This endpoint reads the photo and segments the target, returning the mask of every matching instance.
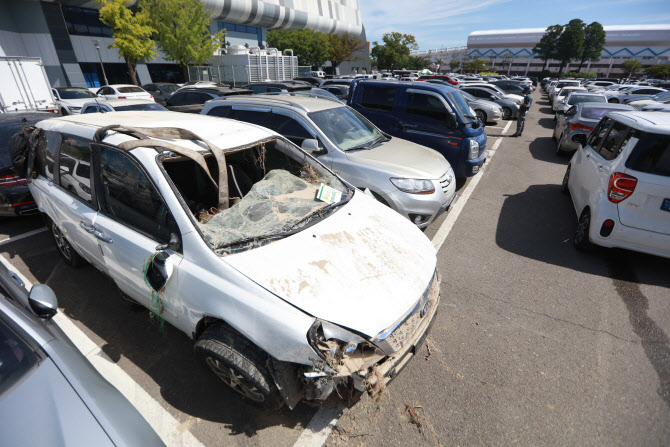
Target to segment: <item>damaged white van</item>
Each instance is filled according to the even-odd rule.
[[[440,296],[435,250],[424,234],[405,218],[342,181],[310,155],[277,134],[255,125],[218,118],[169,112],[122,112],[71,116],[41,121],[33,134],[28,165],[31,192],[48,221],[62,258],[73,267],[85,260],[112,278],[122,292],[194,339],[196,353],[223,382],[248,399],[275,408],[285,403],[292,408],[302,399],[314,401],[324,400],[338,387],[378,393],[414,355],[435,316]],[[69,188],[71,159],[78,160],[77,187]]]

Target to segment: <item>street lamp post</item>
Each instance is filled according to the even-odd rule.
[[[107,79],[106,74],[102,60],[100,50],[100,42],[97,40],[93,40],[94,44],[98,54],[103,74],[104,82],[105,80],[105,85],[109,85],[109,83]]]

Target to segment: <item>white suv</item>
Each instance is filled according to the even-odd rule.
[[[579,249],[590,249],[591,243],[607,247],[619,247],[670,258],[670,114],[651,112],[611,112],[600,121],[588,138],[583,134],[576,134],[571,138],[582,145],[570,161],[561,188],[564,193],[570,193],[579,221],[572,243]]]
[[[338,386],[378,392],[413,357],[435,315],[440,295],[435,250],[424,234],[406,219],[340,179],[310,155],[276,133],[254,125],[219,118],[171,112],[116,112],[49,119],[36,125],[45,134],[37,139],[30,189],[40,209],[46,216],[64,262],[74,266],[84,259],[112,278],[124,294],[152,311],[159,321],[167,321],[193,339],[197,355],[230,387],[252,401],[275,407],[284,403],[292,407],[301,399],[322,401]],[[90,172],[78,179],[87,189],[67,188],[60,167],[74,157],[90,165]]]

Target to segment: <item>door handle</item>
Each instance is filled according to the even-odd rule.
[[[82,221],[80,221],[80,227],[89,233],[94,233],[95,229],[93,226],[88,226]]]
[[[598,167],[598,168],[600,172],[604,172],[604,169],[602,165],[601,165],[599,166]]]
[[[94,230],[93,235],[94,233],[95,237],[102,241],[110,244],[114,242],[113,241],[111,238],[106,237],[98,230]]]

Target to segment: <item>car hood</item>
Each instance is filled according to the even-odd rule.
[[[90,102],[94,102],[96,98],[86,98],[84,99],[74,99],[58,100],[59,103],[64,104],[68,106],[81,107],[85,104]]]
[[[523,101],[523,97],[519,95],[511,94],[506,94],[502,96],[505,99],[515,101]]]
[[[46,359],[34,370],[30,372],[29,376],[0,401],[0,429],[3,445],[44,445],[65,447],[74,445],[113,446],[112,442],[77,394],[50,359]]]
[[[394,136],[392,139],[374,148],[345,152],[346,156],[350,161],[376,167],[387,171],[391,175],[408,178],[438,179],[449,170],[451,164],[440,154],[434,150]]]
[[[436,254],[432,244],[424,234],[406,218],[357,190],[350,202],[322,221],[292,236],[255,249],[226,257],[225,261],[258,284],[294,306],[313,316],[373,337],[399,320],[420,298],[432,279],[436,266]]]

